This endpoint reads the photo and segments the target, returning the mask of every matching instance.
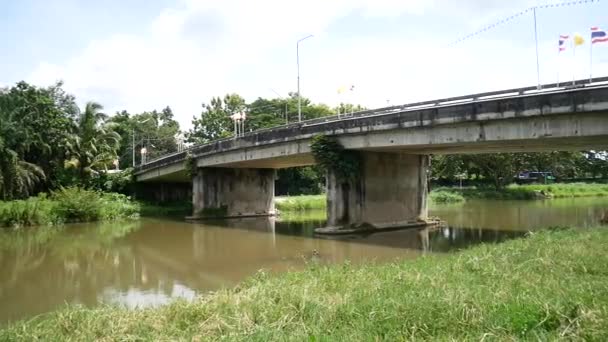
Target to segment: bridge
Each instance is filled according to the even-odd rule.
[[[315,164],[310,147],[311,139],[317,135],[334,136],[347,149],[359,151],[363,162],[361,174],[350,181],[340,181],[330,169],[327,176],[328,226],[341,227],[367,224],[379,227],[404,226],[426,219],[427,172],[430,154],[478,153],[599,149],[608,149],[608,77],[579,81],[560,87],[554,84],[498,91],[388,107],[339,116],[332,116],[255,131],[240,136],[191,147],[187,150],[167,155],[140,166],[135,171],[136,181],[161,184],[161,192],[167,192],[178,183],[192,184],[193,218],[261,216],[274,214],[274,182],[276,169]]]

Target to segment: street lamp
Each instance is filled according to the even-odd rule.
[[[299,43],[309,38],[313,37],[313,35],[309,35],[297,41],[297,52],[297,83],[298,103],[298,121],[301,122],[301,105],[300,86],[300,82],[299,61]]]
[[[136,165],[135,162],[135,124],[132,129],[132,165],[134,169]],[[152,118],[148,118],[142,121],[133,121],[136,123],[142,124],[147,122]]]

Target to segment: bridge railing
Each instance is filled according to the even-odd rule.
[[[342,120],[350,120],[358,118],[397,113],[441,106],[451,105],[517,96],[529,95],[574,89],[590,86],[598,86],[608,84],[608,77],[598,77],[598,78],[578,80],[571,82],[545,84],[540,86],[532,86],[480,93],[468,95],[405,104],[355,112],[347,115],[343,114],[339,115],[335,115],[301,121],[273,127],[260,129],[242,134],[237,137],[233,136],[228,138],[218,139],[208,143],[191,146],[183,150],[161,156],[136,167],[136,170],[153,167],[160,164],[169,164],[184,159],[187,154],[194,152],[202,147],[236,139],[255,135],[261,132],[267,132],[284,129],[304,127]]]

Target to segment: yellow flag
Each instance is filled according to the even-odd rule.
[[[585,43],[585,39],[581,35],[577,33],[573,37],[574,46],[579,46],[584,44]]]

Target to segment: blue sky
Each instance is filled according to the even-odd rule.
[[[102,103],[109,112],[125,109],[134,112],[172,106],[182,126],[189,127],[192,116],[199,114],[201,104],[213,96],[236,92],[248,99],[276,96],[271,89],[283,94],[296,90],[295,41],[309,34],[315,35],[301,44],[302,95],[330,105],[346,100],[372,107],[536,84],[536,63],[531,12],[454,46],[447,46],[450,42],[534,5],[562,2],[525,0],[462,0],[458,2],[443,0],[350,0],[268,1],[230,0],[219,1],[109,0],[101,2],[69,0],[0,0],[0,85],[6,86],[24,80],[43,86],[63,79],[67,90],[75,94],[81,103],[92,100]],[[555,82],[559,76],[562,81],[589,76],[589,44],[579,47],[574,58],[571,50],[557,55],[557,35],[579,32],[587,39],[590,26],[608,27],[608,3],[597,2],[590,4],[542,9],[537,12],[542,83]],[[608,76],[608,44],[594,46],[594,76]],[[336,90],[341,86],[355,84],[355,92],[339,95]]]

